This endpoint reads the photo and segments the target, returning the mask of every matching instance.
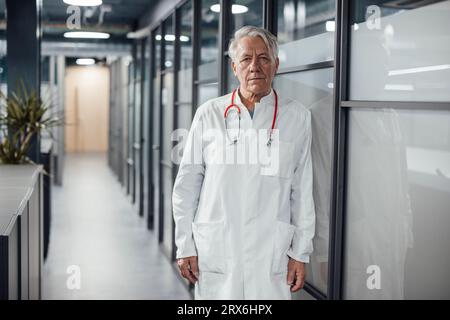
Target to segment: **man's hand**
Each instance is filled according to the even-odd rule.
[[[301,262],[295,260],[291,258],[289,258],[288,267],[287,283],[291,286],[291,292],[297,292],[303,287],[306,273],[305,270],[305,264]]]
[[[191,257],[181,258],[177,260],[177,264],[179,268],[181,274],[184,278],[188,280],[193,284],[197,281],[198,281],[199,272],[198,271],[198,260],[197,256],[193,256]]]

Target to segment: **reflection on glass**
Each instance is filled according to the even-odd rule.
[[[275,77],[274,86],[282,98],[289,98],[298,101],[311,111],[312,119],[312,148],[311,146],[313,169],[313,194],[316,212],[316,225],[315,236],[313,240],[314,251],[311,257],[311,261],[307,266],[307,281],[326,294],[327,290],[329,225],[330,209],[331,175],[332,161],[331,157],[333,130],[333,91],[332,87],[333,75],[333,69],[329,68],[283,75]]]
[[[217,98],[218,96],[218,86],[217,82],[212,84],[207,84],[199,85],[198,88],[198,106],[213,98]]]
[[[201,80],[208,79],[216,79],[218,76],[218,65],[217,61],[218,57],[218,45],[219,23],[219,14],[210,9],[212,6],[217,3],[217,0],[202,0],[201,12],[200,39],[201,43],[200,52],[199,79]]]
[[[172,68],[174,64],[174,42],[175,38],[174,25],[174,20],[172,15],[170,15],[165,21],[164,23],[165,29],[164,41],[165,45],[165,58],[164,67],[167,68]]]
[[[386,101],[450,101],[450,1],[441,1],[424,7],[424,2],[405,2],[404,4],[390,1],[352,1],[355,5],[352,9],[350,85],[350,99],[355,100]]]
[[[296,66],[333,60],[334,54],[335,8],[336,0],[280,0],[278,3],[278,38],[280,45],[279,57],[280,61],[280,68],[286,68]]]
[[[448,210],[450,203],[450,111],[414,111],[386,109],[357,109],[351,111],[349,120],[347,205],[345,230],[344,293],[346,299],[450,299],[450,281],[447,273],[450,268],[450,252],[447,247],[450,242],[450,216]]]

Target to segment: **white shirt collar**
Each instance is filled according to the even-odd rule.
[[[273,88],[271,88],[270,93],[265,96],[261,98],[260,102],[255,104],[255,107],[262,105],[266,105],[273,106],[275,101],[275,97]],[[239,87],[238,90],[236,93],[235,99],[235,103],[240,106],[244,106],[240,98],[239,91]]]

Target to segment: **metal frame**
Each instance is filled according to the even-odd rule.
[[[139,169],[139,206],[138,213],[141,218],[144,214],[144,153],[145,151],[143,147],[145,142],[144,135],[144,128],[145,102],[143,98],[144,94],[145,86],[145,71],[146,65],[145,60],[146,38],[144,38],[140,41],[141,59],[140,69],[139,72],[141,73],[140,78],[140,92],[141,96],[140,101],[140,114],[139,143],[140,147],[139,154],[139,160],[140,164]]]
[[[228,38],[230,31],[231,10],[232,0],[219,0],[221,9],[220,11],[219,26],[219,49],[218,64],[219,68],[218,73],[219,89],[219,95],[223,95],[226,94],[228,87],[228,61],[226,53],[228,46]]]
[[[154,191],[155,193],[153,182],[154,177],[153,174],[153,126],[154,112],[153,103],[154,99],[153,82],[154,77],[155,73],[155,42],[154,40],[156,31],[152,30],[148,38],[149,52],[149,64],[148,68],[150,68],[149,77],[149,89],[148,87],[149,93],[148,132],[148,158],[147,165],[149,169],[148,176],[148,180],[147,211],[147,229],[152,230],[154,229]]]
[[[349,100],[341,101],[341,107],[346,108],[391,108],[396,109],[419,110],[442,110],[446,111],[450,110],[450,102],[420,102],[414,101],[410,102],[404,101],[365,101]]]
[[[344,237],[345,187],[346,143],[347,129],[347,111],[340,108],[341,101],[347,96],[348,54],[347,56],[348,26],[348,0],[337,0],[336,5],[336,15],[335,54],[335,59],[336,63],[334,81],[334,118],[332,183],[331,206],[330,212],[331,216],[330,225],[329,250],[328,289],[328,298],[334,300],[341,299],[342,293],[342,277]]]
[[[163,170],[163,165],[161,161],[164,147],[162,144],[163,134],[162,130],[163,116],[162,109],[163,111],[162,99],[158,99],[159,105],[157,106],[160,110],[159,115],[159,147],[159,158],[157,159],[159,168],[159,172],[158,173],[159,177],[158,182],[159,183],[158,190],[159,188],[158,196],[159,200],[158,211],[158,242],[163,243],[164,222],[163,194],[162,186]],[[162,97],[163,77],[163,73],[162,73],[165,69],[165,39],[166,27],[164,21],[159,25],[161,26],[160,59],[160,77],[159,96]]]
[[[263,27],[271,32],[276,36],[277,36],[277,9],[274,3],[276,1],[270,0],[263,0]]]

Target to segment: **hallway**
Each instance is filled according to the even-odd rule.
[[[161,252],[153,234],[146,229],[144,220],[139,218],[135,210],[107,165],[106,154],[68,154],[65,162],[63,187],[54,186],[52,190],[53,194],[51,230],[49,253],[43,269],[43,299],[191,299],[189,294],[165,256]],[[69,289],[67,285],[68,280],[73,278],[74,272],[66,269],[74,265],[76,271],[79,267],[81,284],[80,289]]]

